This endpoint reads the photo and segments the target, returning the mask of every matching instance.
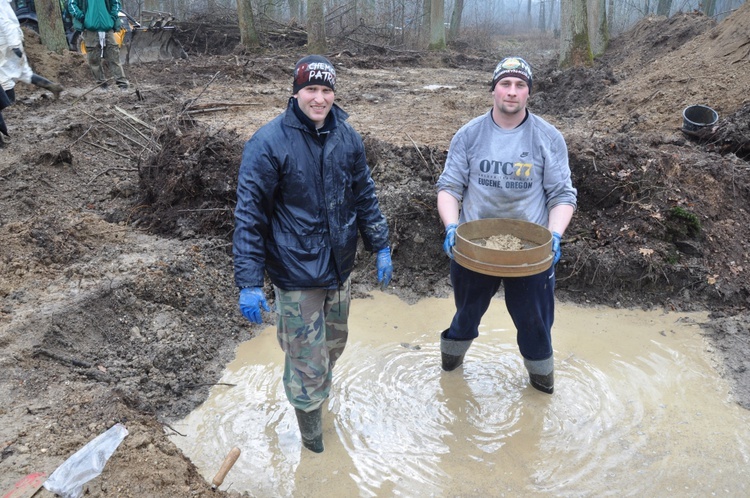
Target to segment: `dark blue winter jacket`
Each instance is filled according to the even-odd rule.
[[[262,287],[264,280],[264,268],[274,284],[285,291],[316,288],[335,289],[349,277],[354,265],[358,231],[362,236],[366,250],[377,251],[389,246],[389,230],[377,200],[361,137],[346,121],[349,116],[334,103],[325,129],[331,131],[323,141],[296,116],[291,98],[287,110],[259,129],[245,145],[239,174],[233,251],[234,257],[235,283],[239,287]]]

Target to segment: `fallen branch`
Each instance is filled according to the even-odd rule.
[[[207,89],[213,81],[217,78],[221,71],[217,71],[206,84],[199,94],[193,100],[188,102],[184,109],[178,115],[178,117],[190,110],[190,109],[199,99]]]
[[[71,105],[75,105],[79,100],[89,93],[99,88],[106,86],[109,82],[113,80],[113,77],[110,78],[96,85],[87,91],[80,95],[73,101]]]
[[[154,141],[150,138],[143,134],[139,129],[135,127],[135,125],[125,120],[119,121],[137,134],[143,138],[148,142],[153,144],[157,148],[157,152],[161,150],[161,145]],[[147,124],[142,122],[143,121],[138,120],[141,124],[147,127],[152,133],[156,130]],[[127,116],[136,119],[138,119],[132,116]]]
[[[92,124],[84,133],[70,144],[67,146],[63,148],[65,149],[69,149],[89,133],[93,126]]]
[[[175,433],[181,436],[186,437],[186,435],[181,433],[175,429],[170,425],[167,423],[163,423],[164,426],[170,429]]]
[[[141,147],[148,147],[129,136],[107,123],[86,112],[87,111],[81,111],[85,114],[91,118],[109,128],[127,140],[129,140],[135,144]],[[156,145],[158,149],[158,144],[153,144]]]
[[[61,355],[48,351],[44,349],[36,349],[32,354],[33,357],[40,356],[45,356],[49,358],[65,364],[69,364],[78,367],[87,368],[91,368],[92,365],[83,361],[65,357]]]
[[[226,107],[245,106],[249,106],[264,105],[258,102],[244,103],[220,102],[212,102],[214,103],[209,103],[198,105],[194,105],[190,107],[193,109],[197,109],[208,108],[218,106]]]
[[[121,108],[117,106],[114,106],[114,109],[123,114],[127,117],[136,122],[142,125],[152,131],[156,130],[155,129],[154,127],[143,121],[137,117],[129,113]]]
[[[417,144],[416,143],[408,133],[409,132],[404,132],[414,146],[420,157],[422,159],[431,175],[433,182],[435,182],[435,177],[430,164],[427,161],[421,152]]]
[[[130,157],[115,150],[87,141],[83,141],[83,143],[85,143],[94,147],[110,152],[126,159],[130,159]]]
[[[186,111],[186,114],[191,115],[195,114],[199,114],[215,112],[224,111],[228,110],[228,107],[217,107],[213,108],[208,108],[194,109]]]

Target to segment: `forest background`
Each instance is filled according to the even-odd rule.
[[[590,65],[595,57],[603,54],[610,38],[628,29],[641,19],[650,15],[667,16],[694,11],[720,21],[739,7],[745,0],[409,0],[122,0],[122,8],[140,20],[154,13],[166,13],[174,19],[192,19],[204,15],[236,21],[240,31],[241,43],[246,49],[257,50],[269,45],[269,36],[277,34],[280,26],[301,28],[299,34],[311,53],[325,53],[330,45],[363,44],[396,49],[416,50],[420,49],[443,50],[448,46],[490,49],[494,36],[535,33],[550,34],[559,41],[560,66]],[[68,48],[60,13],[66,0],[36,0],[42,43],[50,50],[59,53]]]

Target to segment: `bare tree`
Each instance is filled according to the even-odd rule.
[[[539,2],[539,12],[538,25],[538,29],[542,32],[546,31],[546,1],[543,0]]]
[[[702,0],[702,2],[703,12],[708,16],[714,16],[715,14],[716,4],[716,0]]]
[[[238,0],[237,4],[238,16],[238,23],[242,45],[248,49],[254,49],[260,47],[260,41],[254,22],[254,18],[250,0]]]
[[[672,4],[672,0],[658,0],[657,9],[656,14],[662,16],[669,16],[671,10]]]
[[[464,0],[455,0],[454,8],[452,12],[448,36],[448,41],[455,41],[460,33],[461,20],[464,6]]]
[[[560,66],[567,67],[585,65],[589,65],[594,61],[590,47],[588,28],[588,20],[586,0],[561,0],[561,8],[560,27],[561,31]]]
[[[37,0],[35,4],[40,38],[47,49],[53,52],[62,53],[68,49],[68,45],[62,21],[60,4],[58,0]]]
[[[303,21],[302,20],[302,8],[303,2],[300,0],[289,0],[290,18],[295,19],[299,22]]]
[[[307,32],[308,34],[308,51],[313,54],[324,54],[327,50],[324,3],[323,0],[308,0]]]
[[[444,5],[444,0],[431,0],[430,13],[430,37],[429,50],[443,50],[446,46],[445,36]]]
[[[606,14],[606,0],[589,0],[588,5],[588,25],[591,51],[594,57],[602,55],[605,51],[609,41],[609,33]]]
[[[422,0],[422,14],[420,17],[419,28],[420,43],[429,43],[430,38],[431,34],[430,30],[431,24],[430,25],[431,13],[431,4],[432,0]]]

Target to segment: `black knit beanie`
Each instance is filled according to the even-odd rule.
[[[304,87],[312,85],[319,85],[326,86],[335,91],[336,74],[334,66],[325,57],[317,55],[310,55],[299,60],[296,65],[294,73],[293,86],[293,94],[297,93]]]

